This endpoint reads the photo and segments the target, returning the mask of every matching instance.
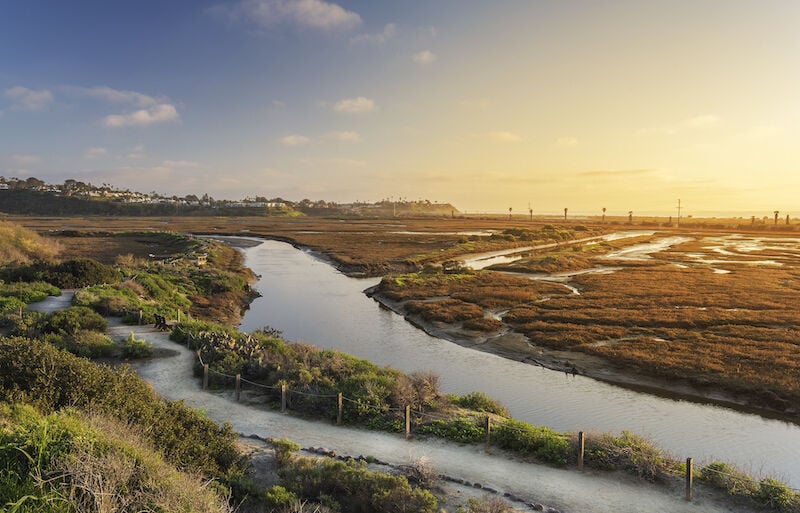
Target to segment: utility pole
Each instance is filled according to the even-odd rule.
[[[677,223],[677,227],[680,227],[681,213],[681,201],[682,200],[678,199],[678,204],[677,208],[678,214]]]

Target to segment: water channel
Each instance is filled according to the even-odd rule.
[[[730,462],[753,474],[777,477],[800,489],[800,426],[718,406],[659,397],[622,388],[579,376],[573,376],[506,359],[429,336],[363,294],[363,290],[377,283],[379,278],[361,279],[347,277],[310,253],[279,241],[267,241],[245,250],[246,264],[261,277],[257,287],[262,296],[253,302],[240,326],[246,332],[268,325],[280,330],[288,340],[305,341],[321,347],[341,350],[382,365],[389,365],[404,371],[431,370],[440,375],[442,390],[461,394],[476,390],[483,391],[504,403],[515,418],[562,431],[630,431],[651,437],[664,449],[680,458],[691,456],[698,462],[717,460]]]

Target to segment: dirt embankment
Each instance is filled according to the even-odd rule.
[[[596,356],[574,351],[561,351],[535,345],[524,335],[506,326],[494,332],[483,333],[465,329],[458,323],[451,324],[427,320],[416,314],[410,313],[405,307],[406,301],[396,301],[382,294],[377,285],[364,291],[367,295],[383,306],[402,316],[415,326],[432,336],[446,340],[468,348],[479,350],[514,360],[573,375],[581,375],[630,389],[668,398],[677,398],[706,403],[710,402],[746,412],[756,413],[762,416],[796,422],[800,416],[795,408],[786,408],[786,402],[766,391],[737,392],[727,390],[711,382],[700,383],[688,380],[658,378],[644,373],[636,368],[618,364]]]

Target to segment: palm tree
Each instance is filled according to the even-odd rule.
[[[628,213],[629,217],[629,224],[632,224],[632,217],[633,211],[629,211]]]
[[[511,220],[512,216],[512,207],[510,207],[508,208],[509,214],[509,220]]]
[[[602,207],[602,224],[606,223],[605,222],[605,219],[606,207]]]
[[[774,212],[774,224],[777,225],[778,221],[778,219],[779,211],[777,210],[775,211]]]
[[[566,222],[567,218],[568,208],[565,207],[564,210],[564,219]]]

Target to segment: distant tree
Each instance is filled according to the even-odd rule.
[[[568,208],[565,207],[564,210],[564,218],[565,222],[567,220]]]
[[[779,212],[777,209],[775,212],[774,210],[774,225],[776,225],[777,227]]]
[[[632,219],[633,211],[629,211],[628,213],[629,217],[629,223],[632,223]]]
[[[604,225],[605,221],[606,207],[602,207],[602,222]]]

